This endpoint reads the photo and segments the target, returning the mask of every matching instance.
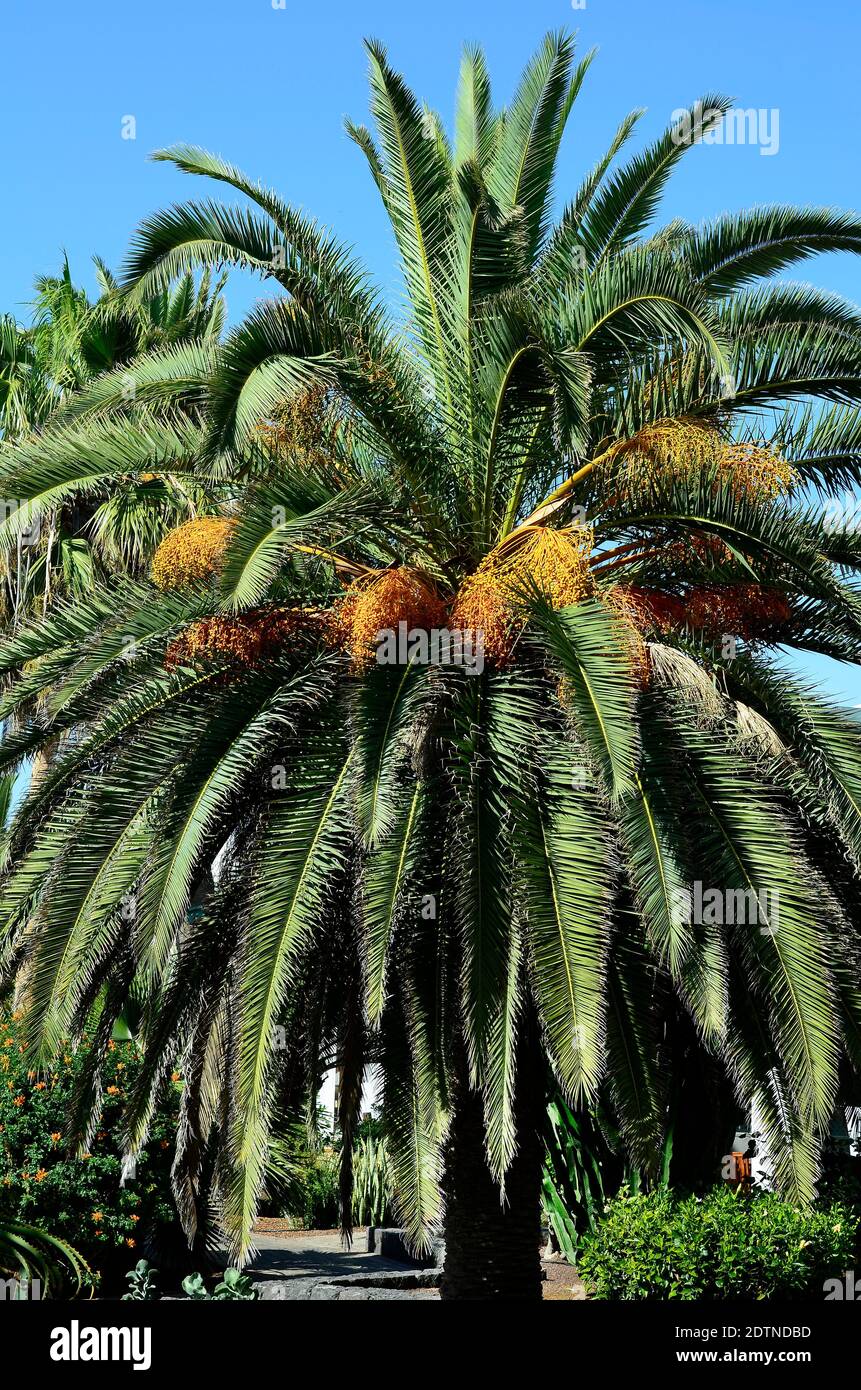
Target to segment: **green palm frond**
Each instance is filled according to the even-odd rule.
[[[738,949],[763,997],[773,1032],[803,1122],[824,1125],[835,1101],[838,1036],[834,1018],[833,993],[823,941],[816,924],[825,904],[818,901],[815,875],[805,861],[801,844],[768,788],[758,783],[751,766],[740,768],[732,757],[708,743],[704,734],[688,732],[685,744],[696,760],[697,818],[701,861],[713,880],[759,904],[756,915],[759,925],[741,926]]]
[[[660,1168],[668,1122],[667,1076],[660,1067],[659,1043],[662,1031],[662,1008],[665,1004],[666,983],[654,970],[623,917],[620,923],[620,935],[614,943],[608,979],[607,1002],[607,1075],[609,1092],[624,1141],[633,1163],[653,1180]]]
[[[505,121],[488,167],[488,187],[500,205],[507,208],[520,207],[523,212],[527,251],[531,256],[544,238],[552,179],[567,119],[594,55],[594,51],[588,54],[572,73],[574,42],[571,34],[550,34],[525,70],[513,99],[505,114]]]
[[[855,216],[829,208],[802,208],[774,206],[741,213],[725,214],[714,222],[687,233],[683,241],[683,256],[698,281],[717,294],[729,294],[755,278],[772,275],[814,254],[838,250],[857,251],[861,248],[861,224]]]
[[[446,1124],[433,1074],[421,1052],[416,1057],[415,1042],[420,1036],[416,1029],[410,1030],[397,1004],[386,1010],[383,1023],[384,1105],[387,1145],[394,1183],[394,1201],[410,1246],[418,1255],[427,1253],[439,1228],[442,1211],[440,1184],[442,1168],[442,1145]]]
[[[544,1028],[548,1053],[564,1094],[573,1105],[594,1099],[604,1068],[607,953],[609,944],[603,925],[612,906],[617,870],[608,823],[590,784],[588,771],[571,745],[559,739],[538,745],[535,788],[524,805],[521,856],[523,860],[526,932],[535,994]]]
[[[235,1109],[230,1138],[230,1186],[225,1198],[224,1222],[233,1253],[242,1259],[248,1247],[249,1234],[264,1172],[266,1136],[272,1113],[273,1030],[300,956],[312,943],[336,874],[344,870],[349,846],[347,787],[352,751],[345,752],[331,730],[326,738],[316,734],[305,741],[302,763],[288,789],[273,796],[269,817],[252,870],[247,920],[241,952],[242,966],[236,1046]]]
[[[636,724],[633,715],[636,699],[636,675],[623,629],[611,611],[598,602],[589,602],[554,613],[540,596],[531,602],[531,616],[542,642],[564,679],[563,703],[571,710],[577,731],[612,797],[616,798],[635,791],[638,744]]]
[[[718,95],[706,95],[688,109],[690,136],[686,138],[685,122],[678,121],[664,133],[660,139],[617,172],[594,196],[583,219],[582,238],[591,262],[599,262],[637,237],[653,217],[664,189],[675,167],[688,149],[698,142],[710,124],[701,119],[706,112],[718,119],[731,108],[731,101]],[[702,128],[697,127],[697,114]]]

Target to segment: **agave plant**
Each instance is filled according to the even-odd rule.
[[[72,1246],[38,1227],[0,1215],[0,1275],[17,1281],[20,1297],[74,1297],[91,1276],[85,1261]]]
[[[132,988],[145,991],[145,1066],[129,1112],[129,1148],[142,1143],[159,1080],[182,1054],[185,1087],[174,1183],[185,1222],[194,1229],[200,1174],[214,1151],[221,1218],[236,1260],[246,1257],[272,1127],[302,1076],[313,1091],[323,1052],[336,1051],[344,1152],[351,1152],[366,1059],[382,1067],[387,1151],[401,1217],[417,1247],[445,1225],[444,1297],[539,1296],[539,1221],[548,1074],[571,1106],[589,1106],[603,1088],[633,1165],[656,1181],[664,1155],[674,1057],[666,1020],[679,1014],[745,1103],[756,1096],[783,1189],[805,1199],[815,1183],[818,1139],[861,1064],[857,922],[861,780],[858,722],[781,665],[775,648],[819,651],[855,663],[861,654],[858,540],[826,525],[823,501],[861,480],[861,321],[852,304],[770,278],[819,250],[861,250],[859,219],[827,209],[761,208],[701,226],[652,227],[665,183],[691,146],[682,123],[624,162],[638,114],[630,115],[554,225],[551,187],[561,139],[589,65],[564,34],[544,41],[505,110],[494,108],[483,54],[468,48],[462,62],[453,144],[436,114],[421,107],[376,42],[368,44],[374,134],[350,123],[391,223],[406,284],[405,318],[392,316],[351,254],[269,190],[216,157],[186,146],[157,156],[239,192],[244,204],[184,203],[142,224],[124,280],[131,304],[196,266],[256,269],[276,292],[230,333],[205,382],[190,382],[187,361],[166,354],[133,410],[62,430],[15,475],[25,505],[4,524],[7,537],[51,496],[140,469],[220,482],[226,493],[218,544],[210,524],[174,537],[149,581],[126,581],[59,608],[0,646],[8,682],[0,717],[39,707],[5,738],[3,767],[56,739],[62,751],[17,811],[8,835],[0,941],[9,967],[28,957],[28,1028],[43,1056],[81,1027],[98,997],[105,1028]],[[750,920],[733,924],[700,910],[703,884],[749,906]],[[174,407],[191,392],[205,402],[201,418]]]

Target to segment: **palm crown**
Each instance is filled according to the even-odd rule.
[[[649,232],[661,192],[687,147],[678,127],[619,167],[639,114],[629,116],[556,223],[551,220],[552,178],[562,135],[592,55],[575,67],[571,38],[551,35],[528,66],[509,108],[495,110],[482,53],[464,52],[452,147],[437,115],[422,109],[377,44],[368,44],[374,135],[352,124],[397,238],[407,293],[405,317],[395,322],[349,253],[279,198],[216,157],[186,146],[157,156],[241,192],[244,204],[186,203],[142,224],[126,267],[130,303],[193,267],[251,266],[284,292],[257,307],[215,353],[180,344],[152,356],[129,403],[107,373],[85,421],[63,421],[16,457],[14,483],[25,502],[3,527],[8,538],[42,508],[140,471],[208,488],[212,514],[167,537],[148,581],[130,580],[54,610],[0,647],[7,768],[59,736],[63,750],[22,803],[7,835],[2,939],[8,964],[27,962],[28,1025],[46,1053],[93,1016],[105,1030],[132,991],[143,997],[146,1065],[131,1111],[129,1146],[142,1142],[157,1083],[181,1053],[186,1077],[175,1183],[190,1226],[204,1153],[214,1134],[223,1220],[242,1254],[264,1177],[268,1136],[300,1063],[312,1085],[327,1046],[342,1066],[341,1125],[349,1135],[368,1059],[382,1064],[387,1124],[402,1210],[417,1243],[439,1222],[442,1144],[463,1097],[481,1095],[487,1168],[503,1187],[522,1143],[523,1039],[537,1033],[557,1083],[575,1104],[607,1091],[630,1153],[654,1173],[667,1123],[667,1019],[679,1009],[746,1099],[757,1095],[784,1187],[811,1194],[818,1138],[861,1056],[855,901],[861,840],[859,723],[773,661],[776,644],[857,661],[861,645],[857,539],[827,526],[823,498],[859,481],[861,326],[855,307],[809,288],[760,282],[820,249],[861,250],[861,222],[827,209],[772,208]],[[484,667],[376,660],[374,639],[402,623],[419,633],[449,627],[483,643]],[[728,890],[756,907],[753,925],[689,910],[695,884]],[[81,1129],[97,1098],[81,1096]],[[205,887],[204,916],[186,920]]]

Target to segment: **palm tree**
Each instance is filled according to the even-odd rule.
[[[165,538],[151,572],[58,607],[2,644],[0,666],[12,679],[0,715],[40,705],[3,744],[2,767],[58,736],[65,749],[16,814],[7,838],[1,958],[31,960],[30,1033],[44,1055],[82,1027],[96,999],[106,1028],[131,990],[143,991],[146,1064],[129,1112],[129,1148],[140,1145],[160,1080],[182,1056],[186,1083],[173,1179],[189,1231],[199,1217],[201,1175],[212,1170],[233,1254],[245,1258],[272,1131],[299,1078],[313,1086],[324,1051],[341,1066],[341,1125],[348,1153],[366,1063],[382,1067],[388,1148],[402,1217],[416,1246],[446,1227],[445,1297],[539,1297],[540,1132],[550,1075],[572,1105],[605,1092],[633,1162],[655,1177],[664,1151],[679,1038],[718,1061],[743,1101],[756,1096],[784,1190],[811,1198],[819,1138],[861,1064],[857,889],[861,844],[859,723],[780,664],[777,647],[859,661],[858,538],[829,526],[824,502],[860,480],[861,323],[854,305],[770,277],[820,250],[861,250],[861,221],[830,209],[770,208],[651,230],[662,189],[689,147],[681,124],[620,165],[639,114],[630,115],[554,225],[551,184],[561,139],[588,66],[564,34],[544,41],[505,111],[494,109],[483,54],[464,52],[452,148],[437,115],[420,107],[377,43],[368,43],[374,135],[347,124],[367,158],[400,252],[408,310],[395,322],[350,254],[274,194],[216,157],[186,146],[157,156],[241,193],[241,208],[190,202],[153,217],[136,234],[124,282],[132,304],[192,267],[250,266],[280,290],[230,333],[209,374],[202,418],[174,406],[195,390],[187,363],[166,355],[132,412],[105,414],[24,453],[15,479],[26,504],[5,522],[0,542],[51,500],[116,475],[160,471],[223,487],[220,508]],[[452,661],[422,659],[421,638],[461,633]],[[400,626],[418,636],[406,661],[384,662]],[[197,920],[186,920],[214,866],[217,882]]]
[[[69,424],[98,418],[106,412],[125,415],[134,405],[139,377],[145,391],[148,375],[167,353],[210,351],[218,342],[224,323],[223,282],[205,274],[198,285],[190,272],[165,286],[159,293],[132,305],[119,291],[116,279],[98,257],[93,258],[100,295],[94,304],[73,282],[67,257],[58,276],[38,276],[30,326],[22,328],[9,314],[0,318],[0,456],[9,485],[16,481],[21,449],[34,445],[37,457],[58,432],[62,438]],[[43,506],[34,520],[47,519],[46,527],[16,527],[15,546],[3,559],[5,616],[13,625],[36,603],[45,611],[55,592],[82,593],[92,584],[94,570],[103,576],[119,567],[137,569],[147,564],[164,533],[195,512],[203,497],[178,492],[170,478],[115,478],[108,489],[93,482],[76,490],[74,507],[63,508],[62,494],[53,489],[54,506]],[[4,514],[18,501],[14,494],[4,502]],[[193,358],[195,378],[199,378],[201,362]]]

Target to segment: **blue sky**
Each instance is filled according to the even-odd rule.
[[[480,41],[488,52],[498,101],[508,97],[524,60],[548,28],[578,29],[581,48],[600,47],[575,114],[560,166],[560,200],[569,194],[606,145],[621,116],[633,107],[648,107],[638,138],[646,140],[664,128],[673,111],[707,92],[728,92],[743,107],[779,112],[779,150],[769,157],[750,145],[699,147],[688,156],[672,185],[662,213],[696,222],[728,209],[775,201],[861,206],[856,99],[861,10],[853,0],[753,0],[588,0],[582,9],[565,0],[441,0],[414,6],[403,0],[329,0],[324,4],[293,0],[210,0],[3,0],[4,78],[0,92],[5,203],[0,229],[0,308],[24,316],[34,274],[55,270],[65,248],[76,279],[93,288],[88,261],[94,251],[118,267],[136,221],[171,201],[203,194],[205,186],[146,158],[151,150],[180,140],[205,145],[262,178],[359,248],[379,281],[394,297],[398,289],[390,240],[362,156],[342,132],[342,117],[365,119],[367,107],[363,35],[380,37],[414,89],[449,120],[462,41]],[[831,256],[807,263],[802,276],[861,302],[861,260]],[[232,319],[240,317],[256,295],[255,285],[235,279],[227,295]],[[843,669],[826,672],[832,688],[861,703],[861,678]],[[122,139],[123,117],[135,117],[136,139]]]

